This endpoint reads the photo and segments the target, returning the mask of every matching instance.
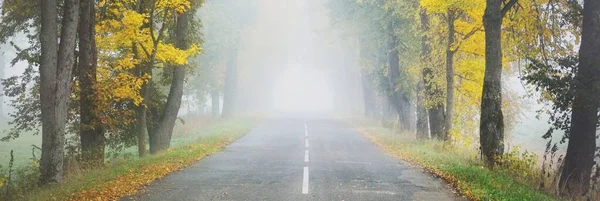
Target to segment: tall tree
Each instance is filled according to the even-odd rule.
[[[234,115],[235,108],[236,102],[237,76],[237,51],[235,50],[230,54],[226,65],[225,78],[224,87],[223,102],[222,117],[226,118],[230,117]]]
[[[141,87],[139,93],[142,98],[141,104],[137,105],[135,109],[136,117],[136,131],[138,151],[138,157],[144,157],[146,154],[146,139],[148,135],[147,116],[147,108],[146,104],[148,95],[150,91],[150,87],[148,83],[144,83]],[[148,71],[146,66],[139,62],[136,66],[136,72],[138,77],[142,77],[146,75],[150,76],[151,71]],[[132,41],[132,51],[134,55],[134,59],[139,60],[141,59],[141,54],[137,43]],[[142,14],[146,13],[145,12],[144,0],[138,0],[136,6],[136,12]],[[147,27],[147,23],[144,23],[143,27]]]
[[[429,136],[429,120],[432,118],[428,116],[428,112],[425,105],[427,95],[426,92],[426,88],[427,78],[428,74],[426,73],[429,63],[427,59],[430,53],[428,42],[427,32],[428,26],[428,18],[425,10],[421,9],[419,17],[420,21],[421,39],[420,61],[422,74],[420,80],[418,80],[417,89],[417,138],[422,139],[427,139]],[[438,123],[437,121],[432,123]]]
[[[376,96],[374,89],[372,85],[372,79],[368,71],[366,66],[362,66],[360,71],[362,90],[363,94],[364,110],[364,115],[368,117],[375,117],[376,111],[375,105],[377,101],[375,100]],[[367,57],[367,51],[365,47],[366,45],[364,39],[359,39],[358,43],[359,47],[359,57],[362,59]]]
[[[235,108],[236,102],[237,87],[238,55],[238,48],[242,35],[242,30],[255,19],[258,6],[257,0],[221,0],[219,1],[208,1],[202,5],[202,7],[198,13],[203,23],[203,32],[205,43],[203,43],[204,50],[200,58],[201,63],[209,69],[208,74],[214,74],[214,78],[221,78],[211,83],[209,89],[221,92],[222,100],[221,117],[232,117],[238,108]]]
[[[91,0],[81,0],[80,4],[79,39],[79,48],[78,75],[80,91],[80,111],[80,127],[79,132],[80,135],[81,149],[83,156],[83,160],[90,162],[90,165],[101,165],[104,161],[104,147],[105,142],[104,131],[100,125],[95,109],[98,102],[95,97],[94,86],[96,84],[98,55],[96,46],[95,33],[96,20],[95,19],[95,3]]]
[[[431,58],[431,52],[429,32],[429,19],[426,8],[421,7],[420,16],[420,27],[422,36],[421,37],[421,56],[422,80],[425,90],[424,94],[419,94],[427,97],[428,100],[432,100],[433,97],[440,96],[441,92],[434,84],[435,76],[433,72]],[[432,138],[442,139],[444,135],[444,110],[442,102],[428,101],[422,101],[425,102],[429,102],[428,111],[428,120],[430,133]]]
[[[481,150],[484,156],[484,161],[489,168],[494,168],[496,157],[501,156],[504,151],[504,119],[502,109],[502,59],[501,36],[502,21],[503,17],[518,0],[510,0],[502,7],[504,0],[487,0],[483,20],[485,31],[485,71],[481,104],[480,131],[480,138]]]
[[[185,74],[187,63],[174,65],[172,73],[172,81],[166,103],[159,121],[157,127],[150,136],[150,152],[154,154],[165,150],[169,148],[173,129],[181,104],[183,93]],[[188,9],[180,14],[179,13],[176,20],[175,37],[176,38],[175,47],[179,49],[189,49],[190,47],[189,37],[188,37],[190,22],[190,14],[193,10]],[[192,2],[192,7],[194,6]]]
[[[417,118],[416,126],[417,126],[416,134],[417,138],[422,139],[427,139],[429,136],[429,132],[428,125],[429,123],[428,118],[428,114],[424,104],[425,100],[423,99],[425,98],[422,94],[422,93],[425,89],[424,82],[422,81],[418,81],[417,86]]]
[[[65,0],[63,4],[63,13],[60,36],[60,44],[57,43],[58,35],[58,5],[56,0],[41,0],[41,18],[40,41],[41,46],[40,69],[40,97],[42,117],[42,141],[41,172],[41,183],[60,182],[63,178],[63,160],[65,136],[65,129],[67,120],[68,102],[70,95],[72,82],[71,81],[74,62],[74,53],[76,42],[76,36],[79,17],[79,0]]]
[[[445,100],[436,100],[445,106],[443,118],[444,123],[443,127],[444,133],[439,137],[444,140],[450,140],[454,127],[454,118],[462,114],[455,114],[455,107],[457,107],[456,99],[461,97],[455,96],[455,91],[461,88],[460,83],[455,80],[456,76],[461,76],[458,69],[462,63],[455,63],[456,56],[464,56],[460,53],[465,52],[472,56],[474,52],[467,51],[463,44],[469,40],[481,29],[479,12],[482,1],[476,2],[453,0],[421,0],[420,3],[422,8],[426,10],[433,17],[439,17],[441,21],[433,25],[435,34],[430,39],[431,44],[441,43],[444,47],[438,46],[432,49],[435,55],[443,55],[444,68],[446,89]],[[437,79],[443,79],[442,77]]]
[[[151,97],[156,99],[159,95],[150,95],[156,88],[152,80],[152,74],[156,67],[185,64],[188,58],[197,52],[197,47],[184,50],[176,48],[173,44],[165,42],[168,32],[174,25],[175,14],[183,12],[189,8],[191,2],[186,0],[151,1],[141,0],[136,1],[120,0],[108,3],[103,1],[105,8],[111,12],[105,12],[106,18],[99,22],[103,37],[99,38],[99,44],[109,51],[104,51],[102,57],[114,60],[105,65],[130,72],[121,75],[116,78],[125,78],[127,83],[135,84],[122,86],[113,83],[107,86],[116,85],[121,93],[112,94],[120,99],[131,98],[136,111],[135,119],[138,142],[138,152],[140,157],[145,154],[145,139],[151,132],[147,130],[153,128],[147,119],[154,119],[148,117],[148,108],[156,107],[152,103],[163,101],[151,101]],[[136,71],[136,75],[132,75],[132,71]]]
[[[455,9],[449,8],[445,15],[446,21],[447,31],[446,29],[447,37],[447,42],[445,51],[446,55],[445,57],[446,59],[445,66],[446,64],[446,102],[445,104],[446,108],[445,113],[444,132],[443,139],[448,140],[452,129],[454,110],[454,75],[455,77],[454,68],[454,56],[456,51],[453,47],[455,40],[455,22],[460,12]]]
[[[568,136],[569,140],[563,168],[560,178],[559,186],[564,187],[560,190],[563,195],[580,196],[587,192],[590,186],[590,181],[592,168],[595,163],[594,158],[596,150],[596,132],[598,124],[598,112],[600,100],[600,57],[600,1],[594,0],[585,0],[584,2],[581,41],[579,52],[579,63],[574,85],[574,98],[572,106],[571,122],[570,131]]]
[[[410,125],[409,116],[410,111],[408,106],[410,101],[402,89],[399,88],[398,85],[399,80],[404,78],[400,78],[400,64],[398,47],[397,42],[397,38],[394,32],[395,27],[394,22],[390,22],[389,27],[389,36],[387,45],[388,57],[388,79],[390,92],[390,96],[393,104],[399,116],[399,125],[401,129],[410,129]]]

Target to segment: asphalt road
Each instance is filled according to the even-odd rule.
[[[154,201],[173,200],[345,200],[456,200],[461,199],[452,193],[448,186],[441,181],[389,155],[374,145],[344,122],[328,119],[282,118],[271,118],[263,122],[242,138],[231,144],[222,152],[210,156],[183,170],[169,175],[155,182],[143,189],[136,195],[125,197],[120,200],[150,200]]]

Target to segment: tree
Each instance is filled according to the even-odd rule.
[[[583,10],[583,18],[581,40],[581,45],[579,51],[579,63],[574,84],[574,98],[572,106],[571,122],[569,136],[569,141],[559,184],[562,195],[581,196],[585,194],[590,186],[590,180],[596,149],[596,131],[598,123],[598,112],[600,100],[600,64],[599,54],[600,56],[600,1],[585,0]]]
[[[441,23],[437,29],[445,29],[443,30],[434,30],[437,34],[432,37],[445,35],[445,37],[438,39],[432,38],[432,42],[438,41],[444,43],[443,52],[444,56],[446,93],[444,103],[445,108],[443,120],[444,122],[443,128],[445,132],[441,135],[441,139],[445,140],[449,140],[452,134],[455,114],[455,90],[457,89],[455,77],[459,74],[456,69],[455,60],[456,55],[462,51],[461,46],[475,35],[481,29],[480,18],[480,11],[483,3],[475,2],[456,0],[445,0],[441,1],[429,0],[422,0],[421,5],[427,12],[433,15],[438,15],[441,19]],[[437,103],[438,105],[443,103]]]
[[[237,81],[238,77],[237,71],[238,67],[237,60],[237,50],[234,50],[229,56],[226,64],[225,79],[224,85],[223,104],[222,117],[227,118],[233,116],[235,109],[236,95]]]
[[[69,99],[72,85],[71,76],[74,63],[74,51],[76,44],[76,36],[79,17],[79,0],[64,0],[63,14],[60,35],[60,44],[57,43],[58,35],[58,5],[56,0],[41,0],[41,18],[40,41],[41,45],[40,70],[40,96],[42,119],[42,154],[40,162],[41,168],[41,183],[61,182],[63,178],[63,165],[64,139],[68,107],[67,103]]]
[[[502,71],[502,58],[501,35],[502,21],[504,16],[511,8],[515,4],[517,0],[511,0],[502,7],[503,0],[487,0],[485,12],[483,21],[485,30],[485,74],[483,86],[483,90],[481,104],[480,137],[481,150],[484,156],[484,161],[488,167],[493,169],[497,157],[502,156],[504,151],[504,119],[502,111],[502,85],[501,81]]]
[[[207,42],[203,44],[204,50],[203,54],[199,56],[201,71],[206,74],[212,75],[207,84],[212,97],[213,97],[214,114],[221,113],[221,117],[229,117],[234,116],[237,111],[235,107],[237,103],[237,76],[239,65],[237,62],[238,58],[238,51],[242,30],[246,28],[246,25],[253,21],[256,15],[257,5],[257,1],[251,0],[223,0],[219,1],[209,1],[203,4],[202,8],[198,13],[198,17],[203,21],[203,39]],[[217,98],[222,95],[223,105],[220,113],[218,107]]]
[[[373,85],[372,80],[373,79],[370,74],[367,67],[361,64],[361,68],[360,72],[362,89],[363,94],[364,110],[364,115],[368,117],[376,117],[376,96]],[[368,56],[366,45],[363,39],[359,39],[358,46],[359,44],[359,53],[360,59],[366,59]]]
[[[185,12],[190,6],[190,0],[148,1],[120,1],[104,2],[100,7],[108,12],[103,12],[103,18],[98,23],[98,30],[100,37],[97,45],[101,53],[99,57],[101,64],[100,69],[103,75],[100,86],[101,95],[109,99],[103,110],[111,108],[112,103],[127,104],[127,116],[132,114],[131,106],[135,108],[134,122],[138,141],[138,153],[141,158],[145,153],[145,138],[150,134],[157,133],[150,130],[156,122],[148,122],[148,119],[155,120],[160,119],[158,115],[146,115],[148,108],[158,112],[158,104],[164,100],[152,100],[152,98],[159,99],[162,94],[156,94],[157,84],[152,79],[153,71],[159,68],[171,65],[179,65],[187,63],[188,58],[198,52],[198,46],[193,46],[189,49],[178,49],[168,40],[169,32],[174,26],[176,13]],[[114,120],[122,116],[104,116],[103,121]]]
[[[388,55],[383,50],[387,49],[385,40],[390,33],[385,31],[388,25],[385,13],[380,5],[380,2],[360,2],[353,0],[330,0],[328,6],[331,12],[331,17],[335,26],[345,31],[346,36],[341,36],[358,40],[359,57],[361,82],[363,92],[364,110],[366,116],[375,117],[382,111],[377,110],[378,98],[383,97],[389,100],[389,97],[383,89],[387,89],[391,86],[389,82],[389,78],[379,73],[383,70],[387,71],[386,63]],[[390,108],[381,106],[381,109],[386,110]]]
[[[105,140],[104,131],[100,124],[98,117],[96,114],[98,99],[97,101],[94,86],[96,85],[98,52],[96,46],[95,18],[96,14],[94,1],[88,0],[81,0],[80,16],[78,36],[79,38],[79,59],[78,64],[79,92],[80,90],[79,98],[80,126],[79,130],[82,154],[82,158],[95,166],[102,165],[104,161],[104,152]]]
[[[421,50],[420,61],[422,77],[422,86],[420,91],[422,92],[418,93],[419,97],[426,97],[427,99],[431,99],[435,96],[440,94],[439,90],[435,89],[432,82],[432,79],[435,79],[431,67],[431,61],[430,57],[431,52],[429,43],[430,43],[428,34],[429,30],[429,18],[427,14],[426,9],[421,7],[421,10],[419,15],[420,21],[420,28],[422,33],[421,40]],[[428,107],[428,115],[429,131],[432,138],[436,138],[440,139],[443,134],[443,105],[440,103],[433,103],[433,106]],[[424,136],[421,138],[425,138],[425,133],[421,133],[423,134],[417,136]],[[422,102],[424,104],[428,101],[423,100],[417,102]]]
[[[186,67],[186,63],[177,64],[173,67],[172,76],[172,81],[166,103],[157,127],[150,136],[150,152],[154,154],[165,150],[169,148],[174,125],[181,105],[181,101],[183,94],[184,83]],[[186,50],[191,48],[190,42],[188,37],[191,18],[190,14],[196,10],[188,8],[184,11],[178,14],[176,21],[175,36],[175,48]],[[194,1],[191,5],[192,8],[196,5]]]
[[[388,47],[387,45],[388,57],[388,79],[390,91],[390,99],[394,106],[399,116],[399,123],[400,129],[409,130],[411,127],[409,119],[410,109],[409,111],[410,100],[406,93],[403,89],[398,87],[398,82],[402,79],[407,79],[400,77],[400,62],[398,49],[397,38],[394,32],[395,27],[394,22],[390,22],[389,28]]]

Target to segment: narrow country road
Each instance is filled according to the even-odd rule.
[[[222,152],[212,155],[181,171],[172,174],[151,184],[135,195],[120,199],[122,200],[274,200],[447,200],[459,199],[443,182],[424,173],[387,154],[347,124],[341,121],[325,119],[271,118],[264,121],[245,136],[230,145]]]

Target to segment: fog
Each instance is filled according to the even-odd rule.
[[[236,53],[239,70],[235,104],[236,114],[298,115],[327,116],[339,115],[344,116],[359,116],[364,114],[363,91],[361,81],[358,41],[354,38],[346,35],[329,17],[331,13],[326,6],[327,0],[294,1],[290,0],[259,0],[254,2],[254,8],[241,7],[232,13],[245,13],[244,9],[256,9],[256,17],[241,27],[239,48]],[[547,122],[548,116],[537,112],[543,107],[528,90],[519,79],[519,71],[504,74],[507,90],[519,99],[521,105],[513,130],[507,130],[507,145],[518,146],[542,155],[546,147],[546,141],[541,138],[550,126]],[[553,137],[553,142],[558,142],[563,134],[556,132]],[[209,100],[205,105],[211,105]],[[214,3],[210,0],[206,4]]]
[[[190,88],[202,88],[201,100],[194,101],[195,94],[190,91],[185,91],[183,105],[178,113],[183,117],[190,115],[209,115],[212,106],[210,88],[218,88],[221,92],[219,98],[219,108],[224,108],[224,80],[227,73],[228,60],[234,59],[237,67],[233,106],[236,115],[311,115],[317,117],[344,116],[359,116],[364,114],[358,44],[357,40],[344,34],[329,17],[329,11],[326,6],[327,0],[308,0],[304,1],[282,0],[208,0],[199,11],[203,26],[199,31],[203,34],[204,46],[203,55],[199,56],[200,61],[195,68],[195,74],[189,77],[186,83]],[[520,113],[514,130],[510,131],[509,145],[518,145],[540,154],[544,152],[545,142],[540,139],[549,127],[546,115],[536,119],[538,109],[543,107],[534,98],[526,97],[527,93],[518,79],[518,73],[506,74],[509,88],[522,97],[524,108]],[[23,73],[27,64],[22,61],[11,67],[10,61],[16,56],[13,48],[5,44],[2,48],[4,65],[3,74],[5,78]],[[11,99],[4,97],[2,107],[2,114],[5,118],[9,112],[14,111],[7,103]],[[16,37],[11,40],[22,48],[28,47],[24,37]],[[219,83],[197,82],[193,80],[205,79],[205,75]],[[555,142],[561,138],[560,134],[555,134]],[[227,46],[227,48],[214,48],[217,46]],[[222,45],[230,43],[234,45]]]
[[[274,112],[312,113],[325,113],[332,112],[334,103],[333,102],[333,93],[331,79],[324,71],[317,69],[306,67],[302,67],[302,63],[296,66],[287,68],[285,71],[279,74],[274,83],[273,97],[272,101],[273,103],[272,107]]]
[[[353,60],[357,49],[351,45],[354,42],[340,37],[327,17],[328,13],[323,1],[287,1],[265,0],[256,2],[256,18],[242,27],[239,48],[237,52],[237,63],[239,68],[238,79],[238,85],[235,104],[236,112],[242,114],[263,113],[267,111],[275,113],[309,113],[330,114],[337,112],[360,114],[361,98],[360,78],[357,62]]]

